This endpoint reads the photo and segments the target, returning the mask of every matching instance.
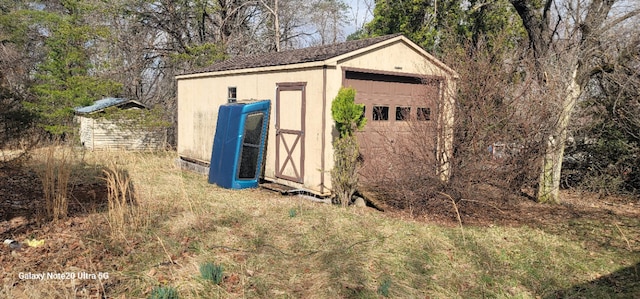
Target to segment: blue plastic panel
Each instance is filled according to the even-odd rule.
[[[220,106],[213,145],[208,182],[226,188],[234,189],[253,188],[258,186],[265,146],[270,107],[270,100],[240,103],[231,103]]]

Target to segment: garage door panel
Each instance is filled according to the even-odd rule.
[[[431,157],[435,162],[436,121],[435,123],[436,108],[435,104],[439,96],[439,81],[435,80],[422,85],[418,79],[412,81],[406,78],[377,77],[386,80],[378,80],[351,78],[347,77],[344,85],[356,89],[355,103],[365,104],[365,115],[367,122],[363,131],[356,134],[358,138],[365,161],[365,165],[386,155],[395,153],[400,154],[420,153],[424,157]],[[387,107],[386,118],[374,117],[374,111],[376,107]],[[408,114],[408,118],[399,116]],[[419,118],[419,112],[424,117]],[[415,136],[421,136],[418,140]]]

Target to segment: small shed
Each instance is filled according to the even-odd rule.
[[[331,115],[331,102],[342,86],[356,88],[356,102],[365,104],[365,114],[369,121],[361,135],[364,144],[374,144],[381,132],[396,136],[395,132],[404,130],[403,118],[415,114],[416,118],[432,123],[433,156],[442,179],[447,179],[449,172],[449,161],[452,150],[454,93],[458,74],[401,34],[379,37],[295,50],[232,58],[198,71],[177,76],[178,120],[178,135],[177,150],[181,160],[204,165],[209,165],[219,105],[242,99],[272,99],[272,107],[269,125],[263,179],[321,195],[328,195],[331,191],[330,171],[333,165],[332,141],[337,135]]]
[[[135,124],[136,120],[126,119],[109,119],[105,117],[105,109],[112,107],[123,110],[149,110],[145,105],[135,100],[120,98],[106,98],[95,101],[92,105],[83,107],[78,107],[74,109],[77,121],[80,126],[80,140],[83,146],[90,150],[118,149],[133,150],[157,150],[164,147],[166,136],[165,130],[161,130],[149,128]]]

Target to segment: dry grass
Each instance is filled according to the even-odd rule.
[[[135,231],[145,226],[148,222],[147,206],[139,204],[137,200],[137,194],[128,172],[115,163],[112,164],[103,170],[108,192],[107,198],[108,204],[107,217],[112,237],[117,237],[121,236],[126,239],[126,231]]]
[[[85,245],[76,252],[85,260],[79,268],[88,272],[109,272],[109,278],[102,281],[29,281],[16,279],[17,272],[36,268],[41,271],[70,271],[76,269],[59,259],[50,261],[45,268],[25,265],[13,266],[0,294],[18,298],[21,292],[27,297],[58,298],[88,297],[97,293],[81,293],[84,287],[109,297],[146,298],[155,286],[166,285],[175,287],[183,298],[379,298],[381,286],[385,286],[390,298],[478,298],[482,297],[517,298],[553,297],[557,293],[640,262],[639,244],[630,243],[634,251],[630,253],[627,248],[589,247],[570,236],[527,227],[465,227],[464,236],[459,228],[434,225],[391,216],[371,209],[345,208],[311,202],[297,197],[284,197],[262,190],[231,191],[207,184],[205,176],[180,171],[174,164],[175,153],[102,153],[88,153],[87,162],[93,173],[116,163],[118,171],[127,173],[114,180],[114,197],[122,198],[122,194],[135,194],[137,210],[145,219],[145,225],[124,225],[119,237],[114,239],[107,228],[112,221],[101,221],[109,211],[87,216],[95,229],[76,236]],[[210,262],[224,266],[225,279],[218,286],[201,278],[198,266]],[[587,287],[587,296],[613,290],[603,286]],[[625,237],[632,243],[635,237],[626,232]],[[94,262],[96,256],[102,257],[102,263]]]
[[[74,161],[76,157],[73,148],[65,145],[58,141],[52,145],[43,149],[43,154],[42,158],[43,166],[39,174],[42,184],[44,199],[45,203],[42,218],[48,220],[57,220],[67,218],[68,206],[69,182],[72,170],[72,165],[77,161]]]

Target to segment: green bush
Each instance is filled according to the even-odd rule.
[[[334,149],[334,166],[331,172],[332,185],[337,201],[343,205],[347,205],[356,191],[358,184],[358,172],[361,163],[359,159],[359,148],[355,136],[345,136],[334,141],[333,145]]]
[[[336,128],[340,134],[340,136],[351,135],[357,130],[362,129],[366,123],[366,118],[364,118],[364,104],[355,104],[355,97],[356,91],[352,88],[346,88],[342,87],[339,91],[337,96],[333,100],[331,109],[333,118],[336,124]]]
[[[351,88],[346,88],[342,87],[333,101],[331,109],[333,118],[337,129],[339,133],[339,137],[333,142],[334,152],[334,166],[331,172],[333,190],[337,201],[345,206],[351,201],[351,198],[357,189],[358,179],[358,172],[360,165],[360,156],[358,143],[354,134],[358,129],[362,129],[366,123],[364,116],[364,105],[360,104],[355,104],[355,90]]]

